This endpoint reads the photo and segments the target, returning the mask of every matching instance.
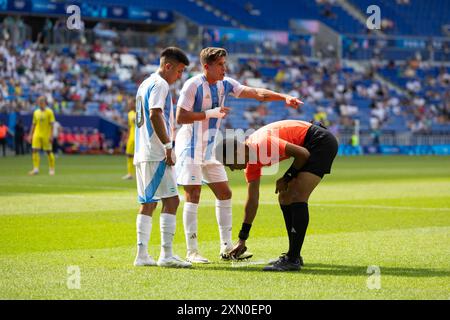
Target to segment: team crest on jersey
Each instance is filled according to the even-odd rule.
[[[140,96],[138,96],[136,100],[136,111],[135,122],[137,127],[140,128],[144,123],[144,117],[143,112],[144,112],[143,108],[143,104],[142,97]]]

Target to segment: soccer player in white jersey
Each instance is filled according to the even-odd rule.
[[[177,135],[175,149],[177,160],[176,168],[178,185],[183,185],[186,199],[183,211],[183,219],[187,248],[187,254],[186,259],[192,263],[208,263],[209,261],[200,254],[198,248],[198,224],[197,214],[202,182],[206,182],[216,196],[216,216],[219,227],[220,241],[220,257],[224,260],[231,259],[229,253],[232,249],[232,195],[224,166],[215,159],[215,139],[217,131],[220,127],[221,120],[230,110],[224,103],[226,96],[230,94],[237,98],[251,98],[261,101],[285,101],[287,105],[296,108],[303,103],[298,98],[264,89],[245,86],[235,80],[225,76],[227,51],[222,48],[207,47],[200,52],[200,59],[203,69],[203,74],[195,76],[184,83],[177,106],[177,122],[182,125]],[[249,258],[253,255],[245,251],[238,259]]]
[[[136,175],[138,195],[138,200],[141,204],[136,222],[137,232],[137,254],[134,264],[136,266],[148,266],[157,265],[163,267],[191,267],[192,264],[181,259],[172,253],[172,245],[176,227],[176,213],[179,203],[175,172],[173,167],[175,160],[173,153],[174,111],[169,86],[181,78],[183,72],[189,61],[185,53],[180,49],[173,47],[168,47],[161,52],[160,59],[160,65],[158,70],[140,84],[136,97],[136,117],[134,165],[136,166]],[[162,202],[162,208],[160,217],[161,251],[157,264],[147,251],[152,227],[152,216],[160,198]]]

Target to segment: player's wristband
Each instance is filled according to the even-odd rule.
[[[164,144],[164,147],[166,150],[174,148],[173,147],[173,143],[171,142],[167,142],[169,143]]]
[[[301,170],[300,169],[296,169],[292,164],[291,166],[286,172],[283,177],[288,181],[290,181],[295,178],[297,177]]]
[[[243,223],[240,231],[238,236],[240,240],[244,240],[244,241],[248,239],[250,230],[252,225],[247,223]]]

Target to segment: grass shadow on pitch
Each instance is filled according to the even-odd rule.
[[[369,266],[356,266],[331,264],[313,263],[306,263],[298,273],[301,274],[322,275],[345,276],[358,276],[372,274],[373,272],[366,273]],[[401,277],[414,277],[418,278],[439,277],[450,277],[450,271],[428,268],[417,268],[395,267],[384,267],[381,265],[379,266],[381,275],[387,275]],[[267,272],[262,270],[266,264],[253,264],[244,262],[235,265],[224,263],[215,263],[203,266],[198,269],[207,270],[221,270],[249,272]],[[296,272],[288,272],[292,274]]]

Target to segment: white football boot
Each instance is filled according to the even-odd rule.
[[[156,266],[157,264],[153,258],[151,256],[147,255],[146,257],[141,257],[137,256],[134,262],[134,266]]]
[[[187,252],[186,261],[187,261],[193,264],[206,264],[210,263],[210,261],[199,254],[198,251],[189,251]]]
[[[188,268],[192,267],[192,263],[183,260],[177,256],[173,256],[166,258],[159,257],[157,264],[160,267],[181,268]]]

